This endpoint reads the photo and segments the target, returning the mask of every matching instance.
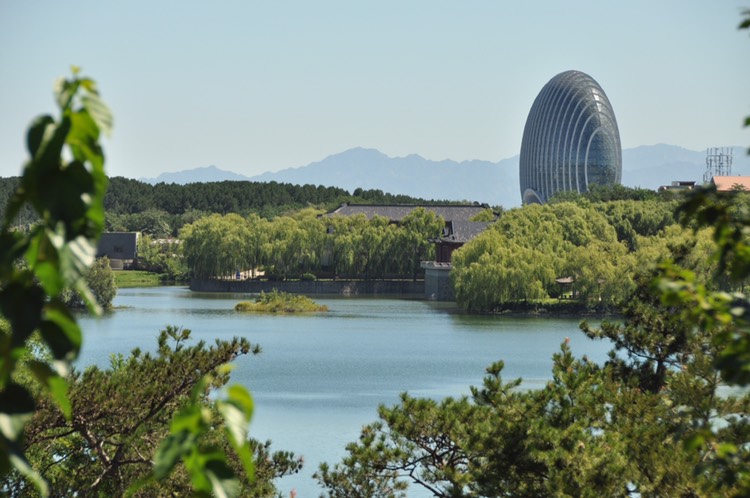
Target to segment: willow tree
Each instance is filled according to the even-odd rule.
[[[559,287],[556,281],[558,277],[573,277],[580,298],[590,304],[600,303],[612,304],[632,287],[630,276],[620,270],[627,266],[627,248],[618,241],[616,232],[603,215],[592,208],[571,203],[558,203],[544,206],[534,205],[508,211],[484,232],[453,254],[453,278],[457,301],[466,308],[478,310],[495,310],[513,302],[544,299],[557,294]]]
[[[434,244],[429,240],[440,236],[445,225],[445,220],[431,211],[418,207],[403,218],[400,226],[403,230],[403,251],[402,256],[406,265],[406,273],[411,274],[416,278],[421,266],[421,260],[434,260]]]
[[[246,248],[245,257],[251,271],[251,277],[256,277],[256,270],[266,264],[266,259],[264,249],[270,235],[270,231],[269,227],[270,223],[267,219],[261,217],[253,213],[248,216],[247,220],[249,231],[249,238],[246,242]]]
[[[332,217],[327,220],[330,240],[329,244],[331,256],[331,264],[335,276],[356,276],[359,271],[359,256],[361,244],[361,235],[368,221],[364,214],[359,214],[352,216],[336,216]]]
[[[180,237],[183,242],[183,251],[188,266],[195,278],[213,278],[233,275],[236,271],[244,270],[252,266],[251,256],[253,250],[250,246],[252,232],[248,223],[244,218],[237,214],[220,215],[215,214],[207,217],[202,218],[191,224],[184,226],[180,232]]]

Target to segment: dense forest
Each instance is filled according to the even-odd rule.
[[[376,189],[372,190],[356,189],[351,193],[341,188],[309,185],[297,185],[273,182],[229,181],[181,185],[160,183],[153,185],[136,180],[122,177],[113,177],[109,180],[104,202],[106,217],[106,229],[110,231],[142,231],[156,237],[175,236],[182,226],[206,215],[235,213],[244,215],[255,213],[265,218],[272,218],[280,214],[309,207],[330,210],[346,202],[368,204],[448,204],[457,202],[426,200],[403,195],[388,194]],[[0,178],[0,217],[4,217],[4,209],[19,183],[19,177]],[[16,225],[29,225],[38,219],[31,207],[27,205],[17,216]]]

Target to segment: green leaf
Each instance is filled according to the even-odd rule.
[[[68,133],[70,129],[70,120],[64,117],[59,124],[51,124],[47,126],[38,149],[32,157],[32,161],[29,168],[24,171],[24,180],[31,180],[35,182],[35,188],[44,183],[43,173],[59,168],[63,148]],[[54,187],[52,184],[48,187]]]
[[[184,407],[182,411],[174,416],[170,426],[170,432],[173,434],[178,434],[184,432],[198,434],[202,431],[203,421],[200,406],[197,402],[193,401],[192,403]]]
[[[41,288],[32,284],[17,281],[8,284],[0,290],[0,310],[11,324],[13,335],[12,344],[16,346],[22,346],[28,337],[39,325],[41,321],[41,311],[45,302],[46,296]]]
[[[252,480],[255,471],[252,453],[247,440],[248,428],[254,409],[254,403],[248,390],[239,385],[232,385],[227,390],[227,400],[216,402],[217,409],[224,419],[226,431],[230,441],[242,464],[247,477]]]
[[[59,300],[54,300],[47,304],[44,309],[43,320],[40,326],[40,330],[42,337],[49,346],[54,358],[59,360],[72,361],[77,357],[82,343],[82,333],[71,312]]]
[[[102,149],[98,142],[99,136],[99,128],[89,114],[85,109],[71,114],[71,130],[67,137],[67,142],[73,153],[74,158],[82,163],[88,161],[99,167],[103,166],[104,159]]]
[[[155,479],[160,480],[165,478],[172,470],[179,460],[192,451],[197,443],[194,435],[185,431],[174,434],[171,434],[163,440],[154,457],[154,461],[153,474]]]
[[[62,273],[65,283],[72,286],[80,280],[85,274],[88,268],[95,262],[96,250],[95,242],[82,235],[70,241],[60,248],[60,272]]]
[[[44,115],[36,118],[29,127],[27,134],[27,148],[32,158],[36,156],[48,131],[54,127],[55,123],[54,119],[48,115]]]
[[[71,80],[61,77],[56,80],[53,89],[58,106],[64,111],[70,108],[74,95],[78,90],[79,82],[75,79]]]
[[[101,132],[108,136],[111,135],[113,124],[113,116],[111,111],[109,108],[101,99],[97,94],[89,93],[81,97],[81,99],[83,106],[89,113]]]
[[[81,278],[74,284],[74,288],[82,298],[89,312],[96,316],[100,316],[103,310],[93,293],[86,282],[85,279]]]
[[[0,263],[2,270],[8,273],[13,273],[15,263],[23,254],[26,251],[28,240],[20,231],[3,231],[0,235]]]
[[[684,445],[686,449],[691,452],[698,451],[705,443],[705,436],[701,433],[691,435],[684,440]]]
[[[59,260],[58,247],[62,247],[64,240],[63,235],[54,232],[50,230],[37,230],[32,236],[26,252],[26,258],[30,267],[34,272],[45,292],[49,295],[57,295],[62,291],[65,284],[63,277],[59,271]]]
[[[228,466],[223,455],[214,452],[204,464],[203,474],[211,484],[211,490],[214,496],[221,498],[228,498],[238,496],[240,491],[240,485],[239,481]]]
[[[237,385],[233,385],[228,388],[228,399],[225,401],[216,401],[217,409],[224,418],[227,431],[231,438],[234,445],[239,446],[245,443],[247,436],[248,425],[252,416],[253,408],[253,402],[249,393],[244,387]]]
[[[24,424],[32,417],[35,406],[33,398],[30,392],[24,387],[14,383],[10,383],[0,393],[0,433],[6,438],[11,441],[17,441],[22,435]]]
[[[737,446],[733,444],[724,442],[716,445],[716,453],[719,458],[725,458],[730,457],[737,454],[738,450]]]
[[[67,381],[51,368],[49,364],[39,361],[31,361],[28,365],[29,368],[39,382],[44,385],[54,401],[63,413],[66,419],[70,420],[72,412],[72,407],[71,402],[68,396]]]
[[[94,80],[90,78],[81,78],[79,81],[82,87],[86,89],[89,92],[96,94],[98,94],[98,90],[96,84]]]
[[[94,193],[94,182],[92,176],[87,170],[84,164],[78,161],[73,161],[64,168],[49,173],[46,178],[51,184],[46,183],[39,188],[39,194],[42,198],[39,202],[42,209],[48,212],[50,217],[60,221],[66,229],[64,241],[72,239],[79,235],[99,236],[90,230],[87,216],[87,212],[91,205],[91,200]]]

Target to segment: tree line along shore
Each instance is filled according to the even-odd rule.
[[[426,205],[443,203],[358,189],[355,196],[337,188],[239,182],[180,185],[153,184],[113,177],[105,197],[106,225],[111,231],[141,231],[135,269],[162,275],[163,280],[259,278],[273,281],[331,279],[422,279],[421,262],[435,260],[434,240],[441,235],[445,221],[428,210],[418,209],[396,224],[381,216],[328,216],[324,215],[341,201],[352,200],[365,203],[404,202]],[[611,312],[632,291],[637,271],[668,257],[676,257],[705,281],[734,291],[727,278],[712,281],[711,235],[709,229],[694,230],[689,224],[681,223],[677,211],[680,198],[639,189],[618,186],[593,188],[588,194],[561,194],[547,204],[507,210],[488,208],[487,220],[498,219],[452,255],[451,279],[458,305],[471,312],[527,311],[536,309]],[[0,179],[0,198],[14,187],[15,179]],[[747,205],[746,194],[735,195],[739,210]],[[20,213],[17,222],[34,222]]]

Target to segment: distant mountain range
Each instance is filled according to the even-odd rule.
[[[240,180],[333,186],[352,191],[359,187],[366,189],[379,189],[385,192],[438,200],[457,200],[476,201],[508,208],[519,206],[521,202],[519,188],[519,155],[496,162],[477,160],[459,162],[450,160],[434,161],[415,155],[400,157],[390,157],[375,149],[354,148],[304,166],[248,177],[211,166],[184,171],[160,174],[157,178],[140,180],[150,183],[164,182],[181,184],[230,180]],[[706,168],[706,152],[690,150],[668,144],[659,144],[623,150],[623,166],[622,183],[627,186],[654,189],[676,180],[701,182]],[[736,175],[750,175],[750,159],[744,147],[734,147],[732,172]]]
[[[222,181],[247,181],[250,179],[243,175],[220,169],[212,165],[183,171],[162,173],[156,178],[142,178],[139,180],[149,184],[164,183],[173,183],[177,184],[198,183],[204,183]]]

